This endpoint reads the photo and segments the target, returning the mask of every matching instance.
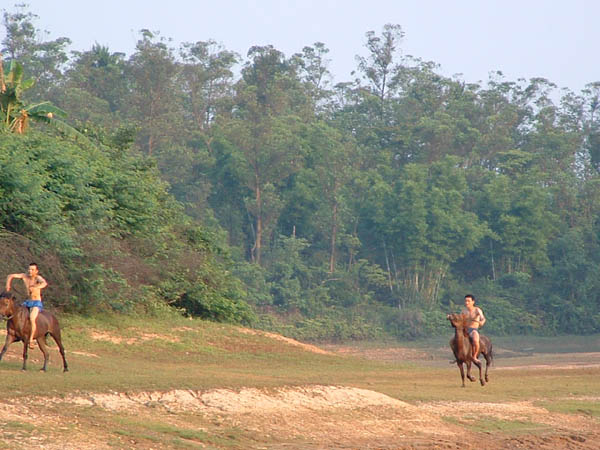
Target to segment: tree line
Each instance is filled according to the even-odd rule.
[[[442,76],[436,63],[401,55],[402,27],[390,24],[365,34],[365,56],[358,57],[353,80],[335,83],[329,69],[327,45],[317,42],[288,57],[271,45],[250,47],[244,58],[212,40],[183,43],[176,47],[159,33],[142,29],[134,53],[128,56],[96,43],[89,51],[67,53],[68,37],[45,42],[34,24],[37,16],[22,8],[4,12],[4,73],[17,61],[34,82],[22,96],[33,106],[47,100],[57,114],[67,110],[63,126],[39,129],[104,156],[131,204],[106,220],[109,229],[119,220],[126,229],[146,214],[155,228],[141,228],[135,239],[154,240],[146,234],[162,235],[175,216],[209,238],[212,258],[207,262],[206,253],[186,256],[182,245],[174,273],[199,264],[212,275],[188,277],[183,290],[167,270],[152,282],[159,302],[176,305],[190,314],[225,320],[241,320],[299,337],[315,339],[356,339],[386,336],[415,337],[446,330],[445,313],[458,309],[466,293],[474,293],[489,318],[486,328],[492,333],[591,333],[600,331],[599,293],[600,255],[600,123],[598,118],[600,82],[591,82],[580,92],[561,90],[544,78],[510,81],[497,71],[483,84]],[[156,192],[159,185],[161,198],[179,210],[166,220],[144,191]],[[127,236],[137,258],[157,258],[145,246]],[[117,260],[97,258],[95,267],[121,274]],[[130,164],[145,168],[144,182],[133,188]],[[84,157],[57,149],[55,157],[67,161]],[[119,296],[127,299],[128,281],[124,276]],[[5,219],[3,228],[22,233]],[[114,236],[114,245],[123,245],[123,236]],[[172,245],[165,236],[164,252]]]

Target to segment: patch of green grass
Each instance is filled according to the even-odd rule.
[[[566,400],[547,400],[535,402],[536,406],[540,406],[552,412],[556,412],[568,414],[575,414],[584,415],[600,419],[600,403],[596,400],[564,399]]]
[[[209,440],[209,434],[202,430],[197,430],[185,428],[181,428],[173,425],[156,422],[147,423],[147,421],[144,425],[147,429],[157,433],[169,435],[188,440],[192,440],[205,441]]]
[[[475,418],[464,419],[459,419],[455,417],[443,416],[442,419],[449,423],[467,428],[471,431],[485,433],[500,433],[509,435],[522,434],[530,434],[549,430],[549,426],[524,420],[506,420],[488,416],[483,416]]]
[[[31,432],[35,430],[36,428],[33,424],[25,422],[15,421],[6,421],[8,422],[3,422],[0,426],[4,429],[10,429],[14,431],[20,431]]]
[[[516,352],[532,352],[537,354],[544,353],[576,353],[597,352],[600,347],[600,334],[584,336],[571,335],[555,336],[550,337],[544,336],[525,336],[521,335],[509,336],[495,336],[487,334],[484,328],[483,333],[490,337],[496,349],[501,348],[507,349]],[[434,336],[412,341],[383,341],[371,343],[359,343],[358,345],[365,347],[397,346],[427,350],[442,348],[449,350],[448,343],[453,334],[450,328],[445,336]]]
[[[220,448],[238,446],[240,439],[243,439],[243,431],[234,427],[226,427],[210,433],[203,430],[190,428],[190,426],[183,427],[156,421],[142,420],[131,417],[120,417],[118,420],[119,426],[112,432],[119,436],[123,436],[137,442],[145,441],[153,444],[174,445],[183,447],[204,448],[206,444],[218,446]]]
[[[492,337],[493,343],[498,347],[503,347],[517,352],[526,349],[535,353],[575,353],[596,352],[600,346],[600,334],[585,336],[565,336],[542,337],[536,336],[504,336]]]
[[[19,440],[25,438],[30,437],[36,429],[36,428],[32,423],[10,420],[12,421],[0,422],[0,448],[13,448],[7,445],[3,445],[5,440]]]

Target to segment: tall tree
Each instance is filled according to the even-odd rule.
[[[380,100],[382,107],[390,89],[390,84],[393,78],[395,68],[394,59],[400,42],[404,35],[400,25],[386,24],[383,28],[381,36],[377,36],[373,30],[366,33],[367,41],[366,46],[370,53],[367,58],[357,56],[358,68],[363,74],[375,94]]]
[[[345,136],[333,127],[322,122],[317,122],[308,130],[307,143],[309,148],[311,164],[310,171],[314,180],[313,186],[315,202],[318,206],[311,219],[322,228],[322,234],[327,237],[329,257],[328,270],[330,274],[336,271],[339,250],[342,239],[347,232],[352,230],[348,218],[348,205],[346,199],[348,195],[348,184],[354,172],[353,158],[356,154],[355,145],[350,136]]]
[[[457,157],[448,157],[429,166],[410,164],[403,168],[392,196],[388,202],[390,228],[386,233],[391,246],[395,251],[399,270],[396,275],[400,284],[409,291],[420,293],[420,297],[430,304],[435,304],[439,299],[440,288],[453,263],[475,248],[487,232],[487,226],[479,220],[477,216],[466,209],[464,204],[467,187],[464,172],[457,167]]]
[[[157,34],[146,30],[141,30],[142,37],[137,43],[135,52],[128,61],[128,71],[132,85],[132,91],[127,103],[127,111],[129,116],[136,121],[139,129],[138,140],[141,149],[148,155],[153,155],[159,145],[170,139],[176,142],[180,141],[182,136],[180,98],[181,92],[176,81],[178,66],[173,55],[173,51],[168,45],[168,41]]]
[[[583,161],[587,162],[592,170],[599,174],[600,172],[600,82],[587,84],[583,92],[582,121],[585,143],[584,147],[588,154],[583,156]]]
[[[233,67],[238,61],[238,55],[234,52],[228,51],[214,41],[210,40],[182,44],[181,53],[183,64],[179,75],[179,79],[183,85],[184,99],[186,111],[193,120],[194,128],[204,134],[207,145],[211,145],[208,133],[218,114],[226,110],[224,103],[230,103],[233,95]]]
[[[311,97],[317,113],[327,112],[332,106],[329,100],[332,94],[331,87],[332,75],[329,69],[330,60],[326,57],[330,50],[322,42],[317,42],[311,46],[305,46],[301,53],[294,54],[291,61],[299,66],[299,75],[304,83],[307,85],[307,94]]]
[[[113,113],[119,110],[128,93],[128,82],[126,76],[126,67],[125,54],[120,52],[111,52],[109,48],[96,43],[89,51],[81,52],[73,52],[74,59],[70,68],[66,73],[70,87],[79,88],[108,103],[109,109]]]
[[[252,47],[248,53],[250,60],[243,69],[243,78],[237,86],[235,113],[225,129],[226,135],[239,151],[239,173],[252,195],[246,203],[248,211],[254,219],[254,241],[250,253],[251,260],[260,265],[264,236],[272,231],[281,211],[282,205],[278,187],[301,166],[303,155],[303,145],[300,138],[301,123],[300,116],[304,113],[301,98],[299,106],[299,84],[296,76],[283,54],[271,46],[265,47]]]
[[[63,79],[63,69],[68,60],[66,49],[71,43],[70,39],[63,37],[47,41],[43,39],[48,32],[43,32],[36,28],[34,23],[38,19],[37,15],[27,11],[27,4],[16,5],[16,12],[3,11],[3,25],[5,29],[5,37],[2,41],[0,50],[8,61],[18,60],[27,70],[27,76],[35,80],[35,87],[29,91],[28,96],[34,101],[47,96],[50,90]]]
[[[499,174],[495,176],[483,188],[479,195],[479,202],[477,206],[477,214],[486,221],[493,233],[493,250],[495,261],[495,273],[500,274],[518,272],[531,273],[534,269],[543,267],[548,261],[546,251],[549,242],[555,230],[556,222],[556,216],[552,213],[545,190],[538,184],[529,171],[522,173],[514,173],[510,175]],[[488,266],[492,274],[492,262]]]

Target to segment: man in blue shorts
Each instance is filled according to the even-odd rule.
[[[48,284],[44,278],[39,275],[39,270],[36,263],[30,263],[28,269],[28,273],[17,273],[8,275],[6,282],[6,292],[9,292],[11,287],[11,283],[13,279],[22,279],[26,286],[28,297],[24,304],[28,308],[30,313],[31,331],[29,342],[29,348],[34,348],[34,341],[36,333],[36,319],[39,313],[43,308],[41,293],[41,290],[48,286]]]

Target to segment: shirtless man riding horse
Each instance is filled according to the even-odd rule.
[[[28,269],[28,273],[17,273],[8,275],[6,282],[6,292],[9,292],[11,287],[11,283],[13,279],[22,279],[26,286],[28,297],[23,306],[27,307],[30,313],[31,331],[29,342],[28,344],[30,349],[34,349],[34,337],[36,333],[36,319],[39,313],[43,308],[41,293],[41,290],[48,286],[48,284],[44,278],[39,275],[39,270],[36,263],[30,263]]]
[[[472,344],[473,356],[475,358],[477,357],[480,347],[480,343],[479,328],[485,324],[486,320],[481,308],[475,306],[475,299],[473,295],[469,294],[465,296],[465,307],[461,313],[466,314],[469,320],[467,331]]]

